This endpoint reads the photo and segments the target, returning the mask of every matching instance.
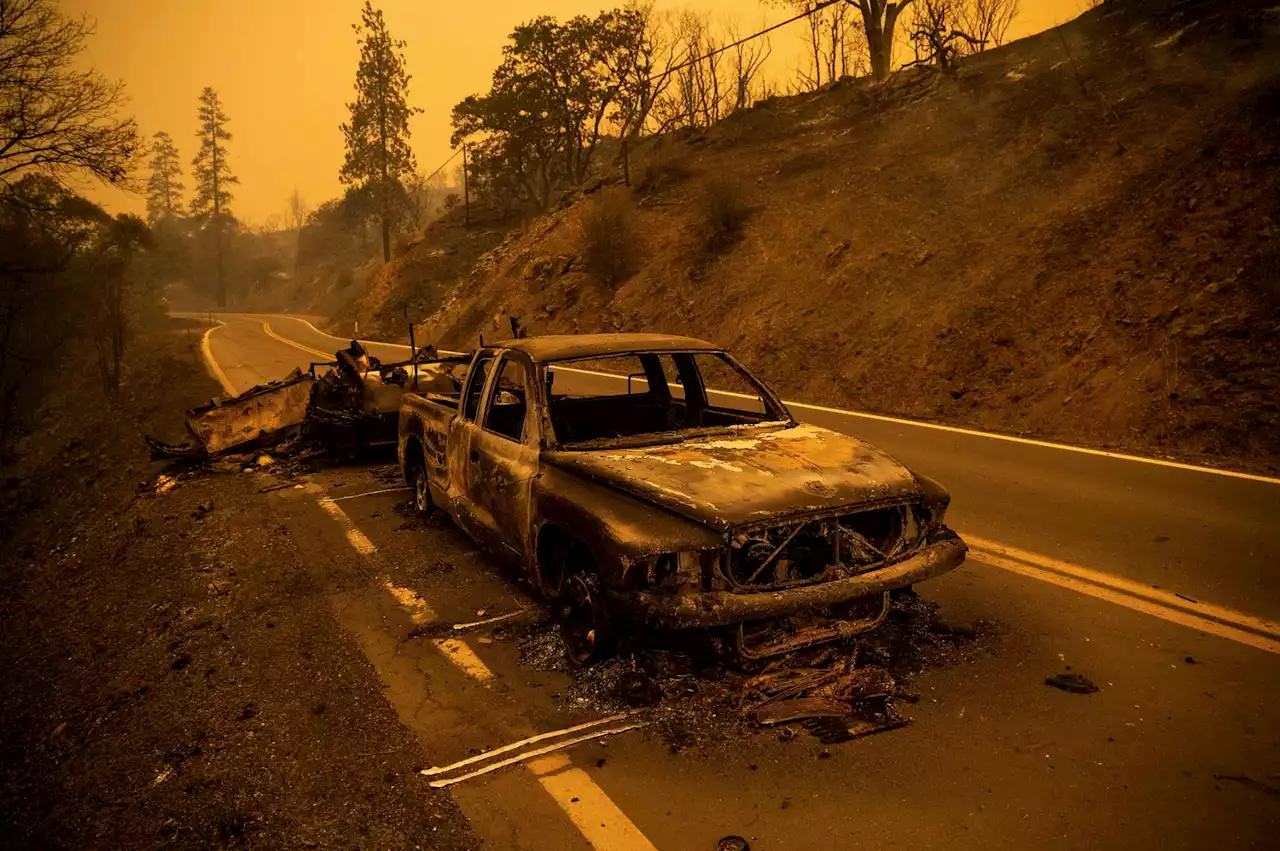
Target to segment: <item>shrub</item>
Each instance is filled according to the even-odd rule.
[[[726,249],[741,238],[744,226],[752,211],[746,202],[738,184],[722,180],[715,180],[709,184],[699,199],[697,211],[701,233],[706,249],[714,252]]]
[[[580,251],[585,269],[601,283],[610,286],[616,286],[632,274],[638,264],[640,248],[634,213],[625,197],[616,192],[600,195],[584,212],[581,221],[581,238]]]
[[[685,164],[671,155],[657,156],[647,161],[633,180],[634,190],[639,195],[654,195],[677,184],[690,177],[690,172]]]

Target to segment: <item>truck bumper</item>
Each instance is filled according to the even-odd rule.
[[[967,547],[957,536],[931,544],[912,557],[900,562],[846,579],[778,591],[751,593],[724,592],[672,593],[633,592],[614,595],[618,610],[627,617],[652,627],[674,629],[724,626],[765,619],[790,616],[810,612],[817,613],[835,606],[928,580],[958,567],[965,559]]]

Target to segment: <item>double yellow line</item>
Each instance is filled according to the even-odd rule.
[[[309,347],[285,337],[279,335],[272,330],[268,322],[263,321],[262,326],[263,332],[270,338],[310,354],[318,356],[328,362],[333,360],[334,352],[325,352]]]
[[[963,534],[970,548],[970,559],[1031,578],[1050,583],[1183,626],[1272,653],[1280,654],[1280,624],[1220,606],[1189,599],[1112,575],[969,535]]]

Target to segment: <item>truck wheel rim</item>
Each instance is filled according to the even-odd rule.
[[[415,505],[418,511],[425,512],[430,508],[430,502],[427,479],[425,472],[419,469],[414,477]]]
[[[580,662],[590,659],[595,650],[598,636],[598,627],[595,604],[590,583],[580,574],[569,579],[567,590],[567,599],[564,609],[563,632],[568,651],[575,660]]]

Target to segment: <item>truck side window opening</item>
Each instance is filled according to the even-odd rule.
[[[474,421],[477,414],[484,387],[487,381],[488,372],[492,363],[493,357],[486,357],[479,360],[472,371],[472,378],[467,387],[466,396],[462,410],[462,416],[465,420]]]
[[[701,376],[706,390],[708,405],[718,410],[742,413],[764,414],[767,409],[759,390],[751,385],[731,364],[718,356],[700,353],[693,356],[697,370]]]
[[[487,407],[484,428],[502,436],[518,442],[523,441],[527,406],[526,397],[525,368],[521,363],[509,357],[504,360]]]

